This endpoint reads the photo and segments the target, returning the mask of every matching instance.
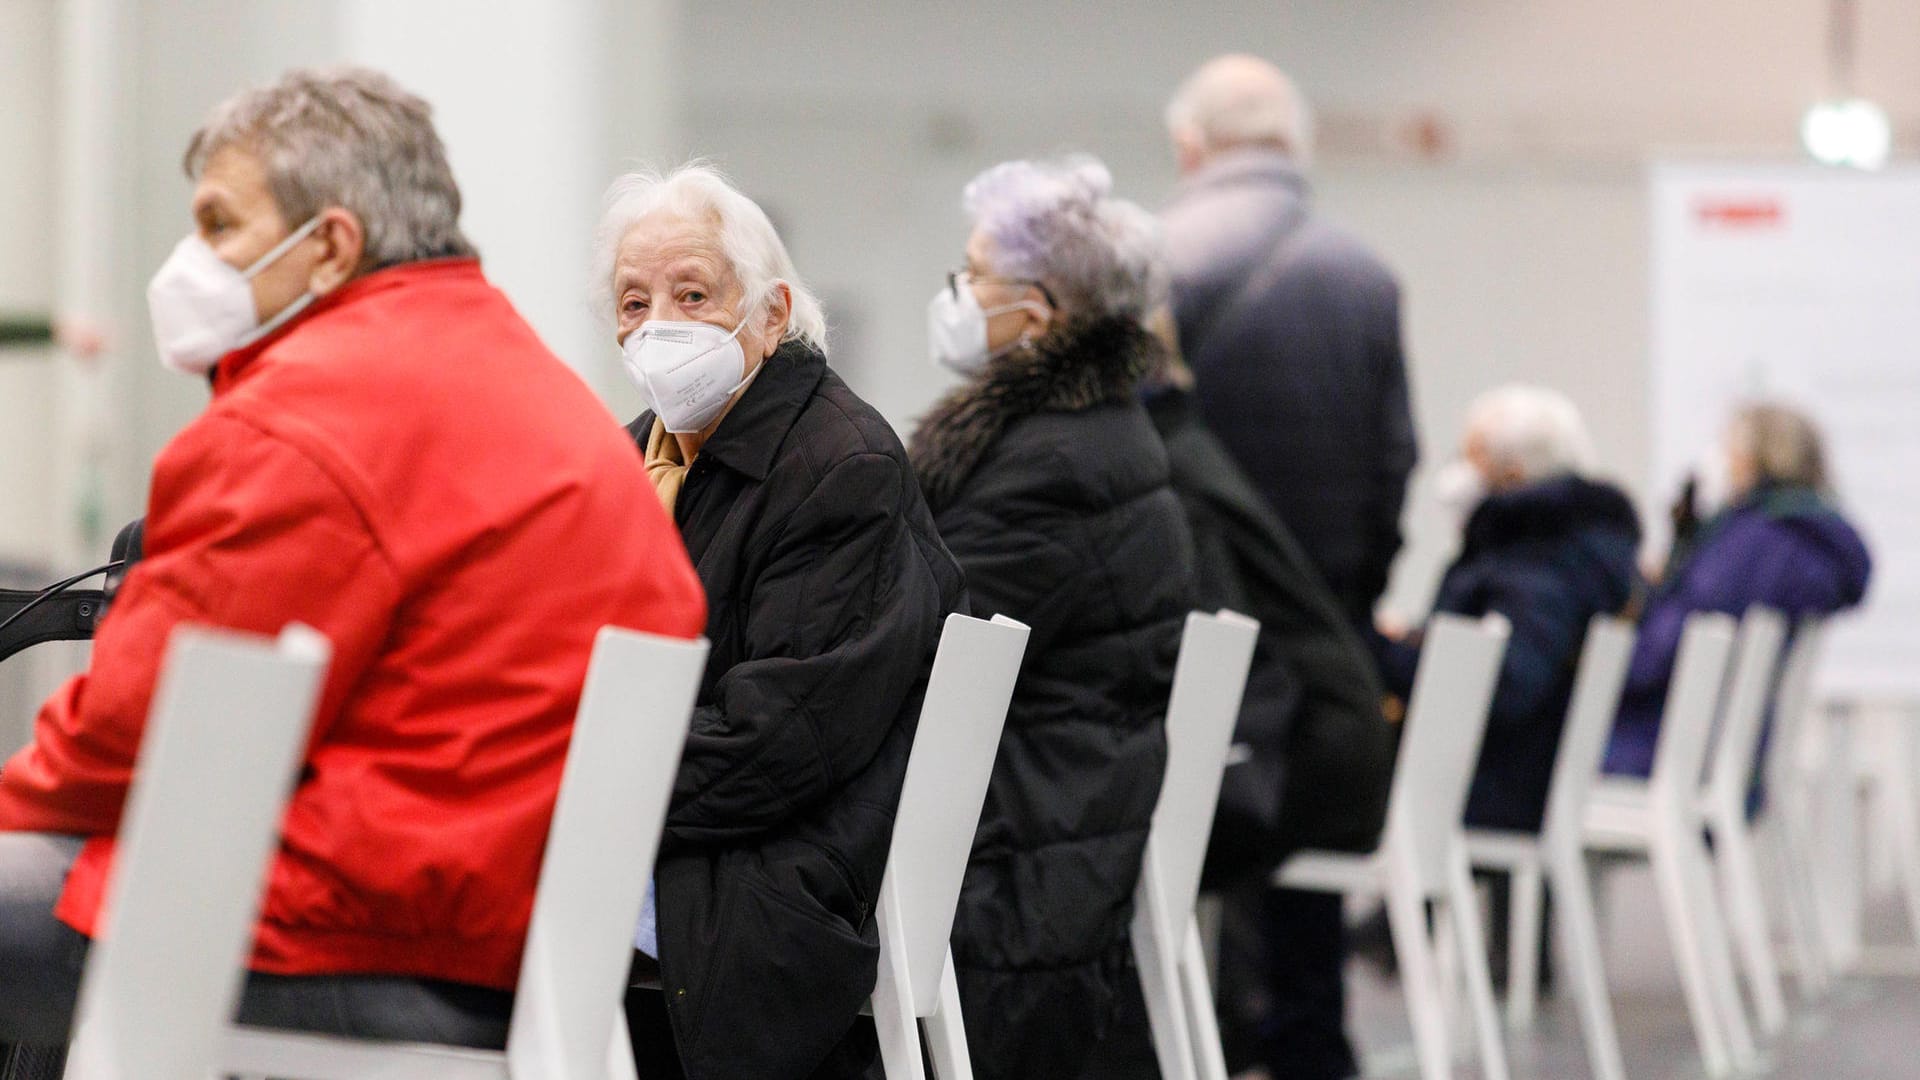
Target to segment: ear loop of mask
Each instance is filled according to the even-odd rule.
[[[243,280],[249,281],[288,252],[297,244],[315,232],[324,219],[322,215],[316,214],[241,272]],[[288,304],[280,311],[243,337],[237,347],[244,348],[272,333],[302,312],[319,297],[309,288],[298,298]]]
[[[1030,300],[1022,300],[1009,304],[982,310],[983,318],[989,320],[999,315],[1022,309],[1030,310],[1051,320],[1052,309],[1038,302]],[[998,359],[1020,348],[1031,347],[1033,343],[1032,331],[1024,329],[1019,338],[998,350],[993,350],[988,353],[989,360]]]

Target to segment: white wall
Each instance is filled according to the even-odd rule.
[[[0,313],[45,313],[53,299],[53,100],[55,93],[53,0],[10,0],[0,4],[0,101],[7,103],[0,110],[0,173]],[[52,392],[54,370],[47,350],[10,349],[0,354],[0,561],[39,561],[52,528],[53,491],[41,450],[52,437],[52,416],[43,405]]]

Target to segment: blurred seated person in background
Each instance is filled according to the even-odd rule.
[[[643,1078],[803,1080],[862,1076],[876,1051],[871,1025],[856,1022],[876,983],[878,940],[873,914],[925,684],[945,615],[964,606],[962,574],[940,540],[904,449],[890,426],[827,365],[825,318],[764,211],[711,168],[691,165],[667,174],[637,173],[614,182],[600,230],[596,270],[627,366],[649,409],[629,426],[654,486],[635,516],[672,513],[707,591],[712,649],[671,801],[655,881],[636,941],[636,986],[627,999],[637,1063]]]
[[[1835,506],[1820,432],[1805,414],[1781,404],[1756,404],[1738,411],[1707,468],[1723,475],[1726,506],[1701,521],[1689,492],[1676,516],[1676,542],[1662,578],[1649,599],[1604,768],[1609,773],[1643,776],[1650,774],[1662,710],[1685,620],[1694,612],[1711,611],[1740,616],[1753,604],[1776,608],[1792,619],[1828,615],[1857,606],[1865,596],[1872,562],[1862,538]]]
[[[1128,965],[1132,899],[1166,761],[1164,719],[1182,624],[1193,603],[1192,546],[1161,443],[1137,397],[1139,380],[1158,363],[1158,343],[1141,324],[1157,292],[1158,229],[1143,209],[1112,197],[1110,174],[1090,158],[1057,164],[1017,161],[990,168],[967,185],[962,201],[973,225],[962,269],[951,275],[928,306],[933,358],[967,379],[933,408],[912,438],[913,459],[942,535],[963,567],[976,615],[1006,614],[1030,625],[1031,633],[967,872],[952,938],[974,1072],[985,1080],[1077,1077],[1110,1024]]]
[[[1619,488],[1586,475],[1594,456],[1583,421],[1572,402],[1554,391],[1528,386],[1508,386],[1482,395],[1470,408],[1460,457],[1438,475],[1442,499],[1464,517],[1460,552],[1442,577],[1433,611],[1474,617],[1497,612],[1511,623],[1512,633],[1499,676],[1465,815],[1468,826],[1533,832],[1539,830],[1565,715],[1588,625],[1595,616],[1617,614],[1627,607],[1638,583],[1635,562],[1641,531],[1635,509]],[[1383,662],[1391,690],[1403,697],[1410,693],[1420,655],[1419,635],[1412,633],[1387,644]]]
[[[1391,780],[1397,736],[1383,713],[1384,694],[1372,658],[1335,597],[1298,544],[1201,421],[1192,401],[1191,377],[1174,346],[1171,320],[1162,316],[1151,324],[1169,348],[1143,385],[1143,400],[1168,452],[1171,482],[1194,538],[1197,608],[1228,608],[1258,619],[1261,629],[1233,738],[1246,756],[1226,768],[1204,870],[1203,888],[1221,893],[1224,904],[1219,953],[1219,1017],[1229,1070],[1237,1073],[1269,1060],[1273,1048],[1264,1045],[1270,1016],[1286,1004],[1293,982],[1273,978],[1273,956],[1291,943],[1270,940],[1263,912],[1274,893],[1267,879],[1285,859],[1300,848],[1370,851],[1377,845]],[[1129,1018],[1101,1045],[1099,1061],[1083,1075],[1089,1080],[1155,1075],[1146,1017],[1136,983],[1124,988]]]
[[[220,104],[187,145],[194,228],[152,279],[149,294],[161,362],[212,387],[212,404],[158,455],[144,532],[144,559],[128,575],[95,640],[91,666],[42,706],[31,742],[0,775],[0,1040],[64,1043],[88,938],[95,930],[124,798],[169,632],[188,623],[270,635],[299,620],[329,637],[334,655],[267,887],[239,1015],[241,1022],[377,1038],[502,1046],[541,857],[593,638],[607,623],[686,638],[700,634],[705,616],[698,581],[619,424],[489,283],[458,223],[461,199],[425,103],[376,72],[352,68],[297,72]]]

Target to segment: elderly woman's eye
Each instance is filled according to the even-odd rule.
[[[644,301],[631,298],[622,303],[622,312],[628,314],[637,314],[645,310],[646,304]]]
[[[706,302],[707,294],[700,290],[695,289],[686,291],[682,297],[682,303],[695,304]]]

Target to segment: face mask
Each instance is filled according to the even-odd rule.
[[[152,278],[148,290],[149,309],[160,359],[166,367],[188,374],[206,375],[224,355],[258,341],[300,313],[318,297],[309,290],[264,323],[258,321],[250,281],[321,225],[322,217],[314,216],[242,271],[226,263],[197,233],[184,238]]]
[[[988,348],[988,319],[1013,310],[1028,309],[1045,314],[1047,309],[1034,301],[1026,300],[988,310],[982,310],[971,286],[963,281],[938,291],[928,304],[928,332],[931,356],[934,362],[962,375],[972,375],[1019,343],[994,352]]]
[[[736,392],[747,384],[760,367],[740,378],[745,362],[744,352],[737,339],[745,324],[744,320],[730,334],[720,327],[700,322],[651,320],[630,333],[621,347],[627,370],[648,405],[670,433],[685,434],[702,431],[718,417]]]
[[[1487,493],[1486,484],[1478,469],[1466,460],[1453,460],[1436,472],[1434,484],[1437,501],[1460,525],[1464,525],[1471,514],[1485,498]]]

